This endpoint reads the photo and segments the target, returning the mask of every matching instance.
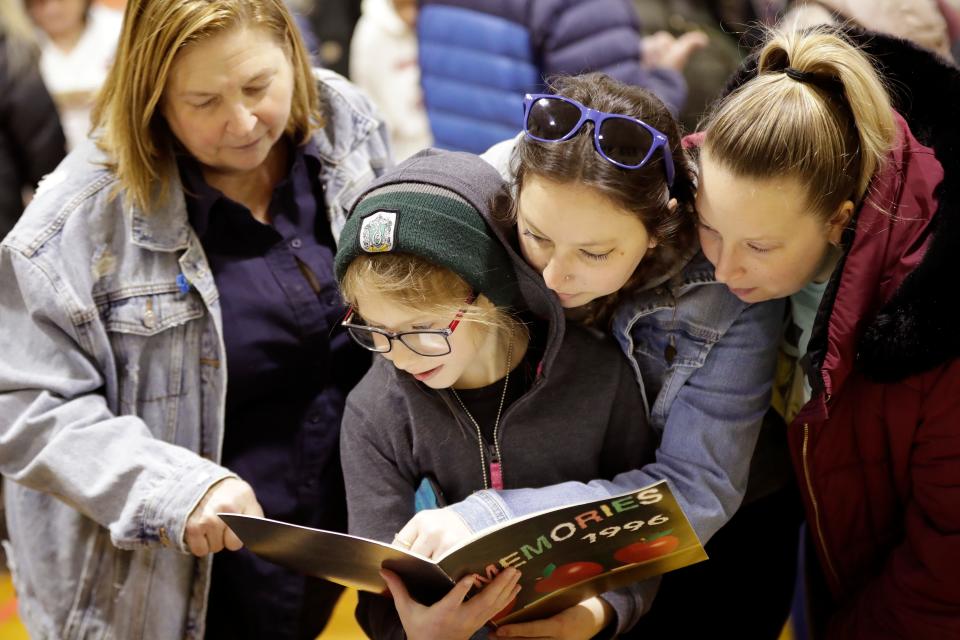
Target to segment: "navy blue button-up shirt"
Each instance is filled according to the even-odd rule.
[[[190,221],[204,248],[220,294],[228,376],[225,432],[222,463],[251,484],[267,517],[316,527],[345,530],[344,494],[338,453],[339,427],[346,395],[370,364],[369,354],[355,346],[337,326],[345,312],[333,272],[334,243],[324,212],[322,186],[319,179],[321,160],[312,142],[302,148],[291,145],[288,176],[275,187],[269,206],[271,225],[258,222],[248,210],[205,182],[199,165],[191,157],[178,158]],[[208,617],[208,637],[314,638],[337,591],[265,562],[245,550],[237,553],[223,552],[215,556]]]

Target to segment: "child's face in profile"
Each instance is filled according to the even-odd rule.
[[[419,381],[433,389],[479,387],[490,383],[483,374],[485,358],[481,357],[489,332],[482,326],[474,322],[460,321],[447,339],[450,346],[450,353],[438,356],[427,356],[414,352],[398,339],[391,340],[391,351],[380,354],[397,368],[411,375]],[[456,318],[456,314],[441,317],[430,313],[426,313],[397,304],[382,296],[368,295],[358,297],[356,307],[359,318],[354,318],[353,322],[395,333],[414,331],[446,329]],[[407,337],[408,341],[415,344],[416,337]],[[431,340],[438,339],[431,335]]]

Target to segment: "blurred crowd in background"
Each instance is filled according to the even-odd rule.
[[[521,113],[514,96],[538,89],[551,74],[601,70],[618,79],[652,88],[676,113],[689,132],[753,44],[761,27],[783,21],[804,25],[826,22],[851,23],[913,40],[949,58],[960,54],[960,0],[539,0],[488,2],[484,0],[288,0],[317,65],[345,74],[371,96],[387,123],[395,157],[399,161],[430,145],[479,152],[519,131]],[[122,28],[123,0],[2,0],[0,14],[0,237],[11,228],[35,184],[88,135],[93,95],[104,80]]]

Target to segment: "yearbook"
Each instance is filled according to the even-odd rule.
[[[706,553],[665,480],[640,489],[598,501],[566,505],[520,518],[480,532],[434,561],[397,546],[354,536],[245,515],[219,514],[251,551],[266,559],[300,572],[360,590],[387,593],[378,569],[385,567],[400,575],[411,594],[422,603],[431,604],[444,596],[458,579],[473,572],[486,584],[503,568],[513,566],[521,571],[519,595],[491,622],[504,624],[548,617],[593,596],[707,559]]]

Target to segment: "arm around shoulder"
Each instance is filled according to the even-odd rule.
[[[588,483],[568,482],[542,488],[476,492],[460,503],[451,506],[475,531],[532,512],[574,502],[600,499],[666,479],[702,542],[706,542],[732,515],[739,506],[745,492],[752,453],[769,400],[783,311],[783,301],[751,305],[743,311],[712,348],[705,362],[683,385],[670,406],[654,461],[641,468],[621,473],[611,480],[595,480]]]

